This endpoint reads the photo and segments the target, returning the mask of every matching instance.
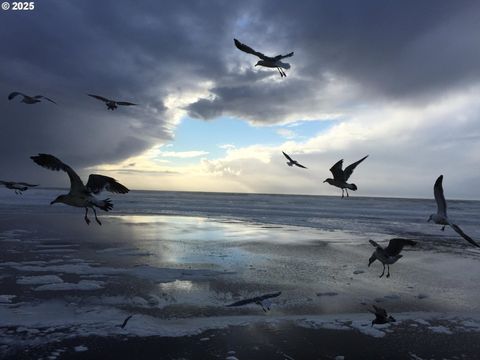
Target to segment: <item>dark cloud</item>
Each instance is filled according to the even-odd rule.
[[[211,83],[210,97],[196,101],[186,108],[191,116],[208,119],[227,114],[259,122],[281,122],[296,112],[311,118],[317,113],[347,110],[371,98],[395,98],[410,100],[444,91],[456,86],[479,81],[480,46],[477,40],[479,27],[480,3],[472,1],[274,1],[80,1],[60,1],[36,2],[36,10],[29,12],[3,11],[0,15],[1,66],[0,79],[0,125],[0,164],[4,177],[23,180],[39,172],[27,157],[40,152],[51,152],[78,168],[121,160],[140,153],[155,144],[170,140],[173,136],[175,104],[167,104],[168,96],[205,88],[200,84]],[[255,57],[239,52],[233,45],[233,36],[268,54],[295,51],[289,76],[281,81],[275,71],[253,69]],[[58,106],[46,102],[31,106],[5,100],[10,91],[21,91],[32,95],[43,94],[58,101]],[[132,101],[141,105],[108,112],[103,104],[86,96],[87,92],[121,100]],[[358,88],[333,91],[338,79],[356,84],[362,91],[358,97]]]

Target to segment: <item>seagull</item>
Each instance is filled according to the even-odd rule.
[[[437,205],[437,214],[431,214],[428,220],[428,222],[432,221],[436,224],[444,225],[441,230],[444,231],[446,226],[448,225],[456,232],[466,240],[473,245],[477,247],[480,247],[474,240],[462,231],[458,225],[454,224],[448,219],[447,214],[447,206],[444,194],[442,183],[443,179],[443,175],[440,175],[437,179],[434,185],[434,195]]]
[[[40,99],[44,99],[53,103],[56,104],[56,102],[51,99],[44,96],[43,95],[29,96],[20,92],[13,92],[9,94],[8,99],[11,100],[17,96],[18,95],[24,96],[22,97],[24,98],[20,101],[27,104],[34,104],[42,101]]]
[[[368,157],[368,155],[361,159],[345,168],[345,170],[342,170],[343,163],[343,159],[334,164],[330,169],[333,175],[333,179],[328,177],[324,182],[326,182],[333,186],[338,187],[342,189],[342,198],[344,198],[344,188],[346,193],[349,198],[348,189],[355,191],[357,190],[357,186],[354,183],[350,184],[346,182],[352,174],[357,165],[358,165]]]
[[[117,325],[117,327],[119,327],[123,329],[124,329],[127,323],[133,315],[129,315],[123,322],[121,325]]]
[[[260,58],[260,59],[255,66],[262,66],[272,68],[276,68],[280,74],[282,78],[287,76],[283,69],[289,69],[291,64],[281,62],[282,59],[293,56],[294,52],[284,55],[278,55],[274,57],[270,57],[256,51],[250,47],[242,43],[236,39],[234,39],[235,46],[240,50],[250,54],[252,54]]]
[[[371,305],[373,306],[373,310],[367,310],[370,312],[374,314],[376,318],[372,320],[371,327],[375,324],[384,324],[397,321],[396,320],[396,319],[391,316],[388,315],[386,310],[382,308],[375,305]]]
[[[97,199],[94,195],[98,194],[104,190],[114,193],[118,193],[123,194],[129,192],[127,188],[110,177],[95,174],[91,174],[85,186],[82,181],[75,171],[71,167],[52,155],[48,154],[40,154],[36,156],[31,156],[32,161],[45,168],[56,171],[62,170],[68,174],[70,181],[70,190],[68,194],[60,195],[49,204],[62,203],[71,206],[85,208],[85,220],[88,226],[89,222],[88,213],[89,207],[93,210],[96,222],[100,225],[103,225],[97,217],[95,206],[105,211],[111,210],[114,207],[109,198],[102,200]]]
[[[25,183],[23,182],[22,182],[1,181],[0,180],[0,185],[4,185],[6,188],[14,190],[16,194],[22,194],[22,192],[28,190],[29,187],[34,187],[39,185]]]
[[[106,105],[108,110],[114,110],[118,107],[117,105],[129,106],[138,105],[138,104],[123,101],[119,101],[111,100],[101,96],[92,94],[86,94],[89,96],[105,102]]]
[[[304,166],[299,163],[295,160],[292,159],[289,155],[282,151],[283,155],[288,159],[288,162],[286,164],[291,167],[292,166],[294,165],[301,168],[307,169],[308,168]]]
[[[379,278],[382,278],[385,272],[385,264],[388,270],[386,277],[389,278],[390,276],[389,265],[393,264],[399,260],[403,256],[400,253],[405,245],[415,246],[416,242],[412,240],[400,238],[394,238],[389,241],[388,247],[384,248],[373,240],[369,240],[370,244],[372,244],[376,249],[372,255],[369,259],[369,267],[375,260],[379,260],[383,265],[383,271]]]
[[[277,297],[282,294],[280,293],[282,292],[275,292],[277,293],[268,294],[248,299],[241,300],[231,304],[227,305],[227,307],[233,307],[246,305],[252,303],[254,303],[261,306],[264,312],[268,312],[270,310],[271,306],[271,302],[269,299]]]

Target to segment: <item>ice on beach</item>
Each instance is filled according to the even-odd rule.
[[[74,349],[75,352],[83,352],[88,350],[88,347],[87,347],[83,345],[78,345],[80,346],[75,346]]]
[[[68,283],[64,282],[60,283],[55,283],[43,285],[34,288],[35,291],[59,291],[82,290],[98,290],[103,288],[106,283],[102,281],[86,280],[82,280],[77,283]]]
[[[22,285],[37,285],[52,284],[63,283],[63,281],[59,276],[55,275],[42,275],[40,276],[24,276],[17,279],[16,283]]]

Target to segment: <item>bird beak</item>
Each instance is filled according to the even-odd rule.
[[[322,182],[324,183],[328,181],[326,181],[326,180]]]
[[[52,205],[56,203],[56,201],[54,200],[50,202],[50,205]]]

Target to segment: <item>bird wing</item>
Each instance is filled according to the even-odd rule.
[[[308,168],[302,165],[296,161],[294,162],[296,166],[302,168],[306,169]]]
[[[26,96],[28,96],[20,92],[13,92],[8,95],[8,99],[11,100],[18,95]]]
[[[129,315],[120,326],[122,329],[126,326],[127,323],[133,315]]]
[[[334,180],[343,181],[345,181],[344,176],[344,172],[342,169],[343,163],[343,159],[341,159],[330,168],[331,173],[333,174]]]
[[[281,295],[281,292],[275,292],[277,293],[272,293],[263,295],[256,298],[256,300],[264,301],[264,300],[277,297]]]
[[[283,154],[289,161],[294,162],[294,161],[289,155],[282,151]]]
[[[75,171],[69,166],[64,163],[60,160],[52,155],[48,154],[40,154],[36,156],[31,156],[31,158],[34,162],[43,167],[52,170],[57,171],[61,170],[66,172],[68,175],[71,183],[70,188],[70,193],[75,193],[80,192],[85,190],[85,187],[82,181]]]
[[[441,215],[444,217],[446,217],[447,206],[444,194],[442,182],[443,182],[443,175],[440,175],[437,179],[434,185],[434,195],[437,205],[437,214]]]
[[[12,182],[5,181],[1,181],[0,179],[0,184],[5,185],[5,186],[9,184],[12,184]]]
[[[449,223],[453,230],[463,237],[463,238],[473,245],[477,247],[480,247],[478,243],[476,243],[473,239],[463,232],[459,226],[458,225]]]
[[[23,182],[18,182],[17,184],[29,187],[34,187],[39,185],[37,184],[31,184]]]
[[[49,98],[41,95],[37,95],[33,97],[36,99],[44,99],[49,101],[55,104],[57,104],[56,102]]]
[[[382,248],[382,246],[381,246],[377,243],[374,241],[370,239],[369,241],[371,245],[377,248],[383,249]]]
[[[268,57],[261,53],[256,51],[250,47],[242,43],[236,39],[234,39],[234,42],[237,48],[242,51],[247,53],[252,54],[262,59],[263,60],[267,60],[268,58]]]
[[[285,55],[278,55],[274,57],[274,60],[280,60],[284,58],[290,57],[294,55],[294,52],[290,52],[292,53],[289,53]]]
[[[399,254],[405,245],[415,246],[416,242],[412,240],[400,238],[394,238],[389,241],[389,244],[385,250],[389,256],[395,256]]]
[[[104,97],[98,95],[90,94],[86,94],[89,96],[105,102],[109,102],[112,101]]]
[[[346,167],[344,171],[345,181],[347,181],[353,172],[353,171],[356,167],[357,166],[368,157],[368,155]]]
[[[259,298],[252,298],[250,299],[246,299],[238,301],[228,305],[225,306],[229,307],[232,307],[241,306],[252,303],[256,303],[254,302]]]
[[[119,183],[113,178],[106,176],[94,174],[90,174],[86,187],[91,193],[98,194],[104,190],[108,191],[112,193],[116,193],[123,194],[129,192],[129,189]]]
[[[139,105],[134,103],[121,101],[122,102],[116,102],[116,104],[121,105],[128,106],[135,105]]]

